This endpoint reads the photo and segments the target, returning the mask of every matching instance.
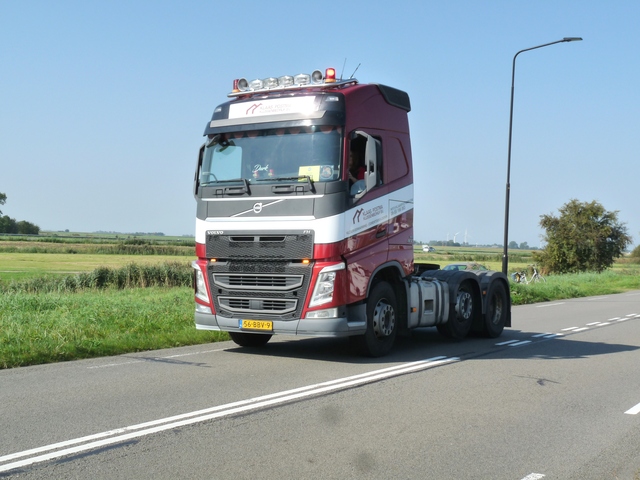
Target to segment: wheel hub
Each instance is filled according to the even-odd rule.
[[[455,309],[458,316],[466,320],[471,317],[473,304],[471,293],[462,291],[458,295]]]
[[[374,332],[377,337],[385,337],[391,335],[395,327],[395,313],[391,305],[381,301],[375,306],[373,318],[373,328]]]

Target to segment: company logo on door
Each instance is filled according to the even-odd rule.
[[[295,113],[311,113],[315,111],[315,96],[299,97],[263,100],[259,102],[250,103],[246,102],[237,104],[231,104],[229,108],[229,119],[274,115],[279,115]]]
[[[346,218],[348,223],[345,230],[346,235],[350,236],[387,221],[388,219],[388,213],[383,203],[378,205],[367,205],[351,211]]]

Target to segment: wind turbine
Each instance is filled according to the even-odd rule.
[[[468,238],[473,238],[472,236],[468,235],[467,230],[468,229],[465,229],[464,242],[465,245],[468,245]]]

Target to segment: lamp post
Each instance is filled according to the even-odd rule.
[[[519,54],[528,51],[564,42],[581,41],[582,37],[565,37],[563,39],[521,50],[516,53],[513,58],[512,73],[510,111],[508,147],[507,177],[506,184],[505,214],[504,227],[504,241],[502,261],[502,272],[507,276],[508,264],[508,235],[509,213],[510,185],[511,144],[512,140],[513,108],[514,100],[514,89],[515,73],[516,59]]]

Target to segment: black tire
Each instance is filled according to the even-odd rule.
[[[506,324],[507,318],[509,314],[509,303],[506,289],[504,283],[500,281],[494,281],[490,286],[486,298],[487,306],[483,326],[483,334],[490,338],[495,338],[500,336]]]
[[[470,332],[474,319],[479,314],[480,302],[470,283],[467,280],[460,285],[456,294],[455,302],[450,304],[450,308],[448,321],[444,324],[438,325],[437,328],[439,333],[446,337],[459,340],[465,338]]]
[[[383,281],[376,284],[371,291],[367,303],[367,326],[366,333],[360,336],[352,337],[352,341],[360,352],[366,356],[375,357],[380,357],[385,355],[392,349],[398,330],[397,304],[395,292],[389,283]]]
[[[260,347],[265,345],[269,341],[272,336],[271,334],[258,334],[238,332],[229,332],[230,337],[234,342],[240,346],[245,347]]]

